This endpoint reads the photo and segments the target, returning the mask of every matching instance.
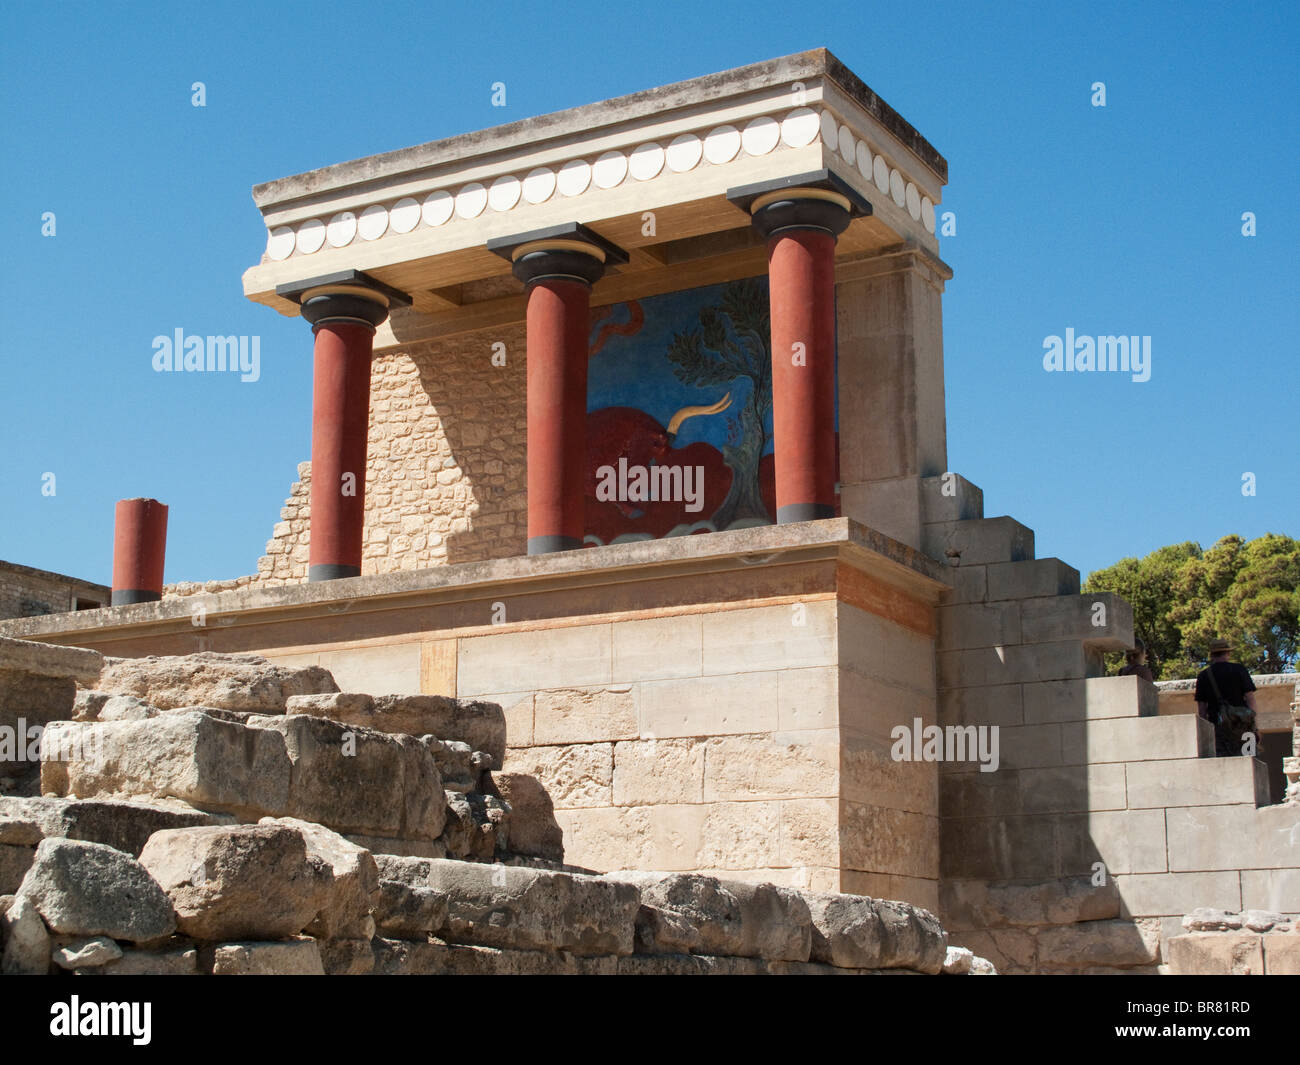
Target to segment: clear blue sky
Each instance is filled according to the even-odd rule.
[[[1299,536],[1300,294],[1297,290],[1300,4],[790,4],[750,3],[399,3],[5,4],[0,19],[0,155],[3,161],[3,288],[8,304],[0,340],[0,558],[108,582],[115,499],[149,494],[171,505],[167,581],[251,574],[300,462],[310,456],[310,329],[242,298],[240,274],[260,257],[267,237],[249,190],[260,181],[826,45],[947,156],[951,176],[941,209],[956,212],[958,230],[940,244],[955,273],[944,300],[950,468],[984,487],[987,515],[1010,514],[1036,530],[1038,549],[1087,571],[1170,542],[1278,532]],[[262,380],[152,372],[152,338],[180,327],[188,333],[261,335]],[[1048,374],[1042,369],[1043,339],[1071,327],[1078,333],[1151,335],[1153,374],[1145,384],[1114,374]],[[506,81],[508,108],[490,107],[490,85]],[[207,107],[191,107],[192,82],[207,84]],[[1256,212],[1258,236],[1241,236],[1242,212]],[[1107,107],[1089,105],[1094,81],[1106,83]],[[40,235],[44,211],[56,212],[57,236]],[[1242,496],[1242,473],[1256,474],[1257,495]],[[56,474],[55,496],[42,495],[44,473]]]

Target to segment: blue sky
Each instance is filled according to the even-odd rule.
[[[984,487],[987,515],[1010,514],[1036,530],[1039,556],[1059,556],[1084,572],[1171,542],[1300,530],[1296,469],[1300,446],[1297,135],[1300,124],[1300,5],[826,4],[753,3],[493,5],[274,3],[4,5],[0,18],[0,155],[3,159],[3,288],[10,302],[0,345],[0,559],[109,581],[114,500],[148,494],[171,505],[167,581],[251,574],[310,442],[310,329],[242,298],[240,274],[262,254],[266,233],[249,193],[257,182],[825,45],[947,156],[951,176],[940,211],[955,211],[958,231],[940,244],[955,273],[943,300],[950,468]],[[261,336],[260,381],[151,371],[152,338],[182,327],[187,333]],[[1043,339],[1071,327],[1079,334],[1151,335],[1152,379],[1043,372]],[[507,108],[489,105],[494,81],[507,83]],[[191,107],[192,82],[206,83],[207,107]],[[1093,82],[1106,83],[1107,107],[1090,106]],[[1258,235],[1241,235],[1244,211],[1256,212]],[[56,213],[56,236],[40,234],[45,211]],[[1241,493],[1245,472],[1256,475],[1256,496]]]

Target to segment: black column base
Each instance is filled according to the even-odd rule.
[[[787,504],[777,509],[777,524],[788,524],[836,517],[834,505],[813,503]]]
[[[308,581],[312,583],[338,579],[343,579],[360,576],[360,566],[333,564],[317,564],[309,566]]]
[[[161,593],[146,590],[128,589],[116,589],[111,592],[111,606],[129,605],[147,602],[157,602],[161,600]]]
[[[557,535],[530,537],[527,543],[527,555],[539,555],[582,548],[584,542],[572,537]]]

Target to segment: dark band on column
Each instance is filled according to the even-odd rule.
[[[338,564],[316,564],[309,567],[308,576],[308,582],[316,582],[355,577],[360,576],[361,570],[359,566]]]
[[[777,524],[787,524],[831,518],[835,517],[835,506],[817,503],[796,503],[783,506],[777,508]]]
[[[161,601],[162,597],[161,593],[147,590],[131,589],[114,589],[111,593],[110,606],[130,605],[140,603]]]

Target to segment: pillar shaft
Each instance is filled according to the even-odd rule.
[[[773,381],[773,418],[777,520],[782,523],[833,517],[835,512],[835,485],[838,478],[835,431],[835,320],[834,235],[821,229],[783,229],[769,238],[768,250]]]
[[[113,571],[111,606],[161,600],[163,584],[168,507],[153,499],[137,498],[119,501],[116,505]]]
[[[344,320],[323,321],[315,327],[312,450],[310,498],[311,510],[309,580],[316,581],[360,575],[362,559],[373,327],[368,324]]]
[[[585,528],[586,407],[590,288],[585,282],[568,278],[546,277],[530,283],[527,296],[527,434],[528,554],[536,554],[581,547]]]

